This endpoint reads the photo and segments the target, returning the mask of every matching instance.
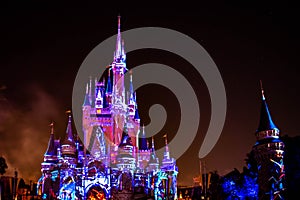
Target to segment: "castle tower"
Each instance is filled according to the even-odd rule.
[[[105,136],[101,126],[94,126],[93,128],[92,137],[93,137],[91,140],[90,146],[88,149],[92,150],[91,151],[92,156],[97,160],[107,164],[108,160],[106,149],[105,140]]]
[[[42,195],[48,199],[55,198],[57,195],[59,190],[59,186],[58,165],[58,161],[59,161],[57,153],[57,143],[54,137],[54,126],[53,121],[50,125],[51,130],[50,132],[50,136],[47,149],[44,155],[44,161],[41,165],[41,169],[42,175],[41,179],[42,187],[38,190],[40,190]]]
[[[72,119],[71,114],[69,111],[67,130],[66,128],[66,133],[64,141],[62,142],[61,149],[61,153],[64,160],[67,165],[72,168],[75,168],[77,163],[76,146],[75,140],[73,135],[72,126]]]
[[[138,136],[140,129],[140,120],[137,108],[136,101],[135,93],[133,89],[132,76],[132,71],[130,71],[130,84],[128,93],[128,98],[127,111],[128,117],[127,125],[128,133],[132,140],[134,146],[137,147],[138,145]]]
[[[159,160],[157,156],[156,157],[155,148],[154,139],[152,136],[152,145],[151,143],[152,147],[151,149],[150,158],[148,164],[147,171],[150,172],[155,172],[159,170]]]
[[[111,76],[111,72],[110,74],[111,68],[108,69],[108,74],[106,86],[105,92],[106,100],[104,106],[106,108],[111,106],[112,100],[112,91]]]
[[[130,70],[130,81],[128,102],[129,116],[132,118],[134,118],[135,114],[136,103],[135,98],[135,94],[133,89],[132,74],[132,70]]]
[[[284,189],[284,166],[283,162],[284,150],[284,144],[280,138],[280,132],[279,130],[273,121],[268,107],[262,86],[261,87],[261,102],[262,100],[260,115],[260,119],[258,128],[255,133],[257,141],[256,142],[252,149],[255,159],[257,163],[258,176],[259,194],[259,199],[262,200],[279,199],[279,195],[281,194]]]
[[[146,140],[145,126],[142,126],[142,135],[140,139],[138,154],[138,161],[139,167],[143,170],[145,170],[147,166],[149,159],[150,161],[150,156],[151,150],[149,148],[147,138]],[[154,141],[153,144],[154,146]]]
[[[57,150],[55,145],[54,130],[54,126],[53,121],[50,125],[51,128],[49,141],[48,142],[48,146],[46,151],[44,155],[44,161],[42,164],[42,170],[41,168],[42,173],[45,173],[49,171],[53,170],[56,165],[57,161],[58,163]]]
[[[124,43],[123,43],[121,38],[120,23],[120,15],[118,18],[118,29],[116,45],[116,49],[114,55],[114,60],[111,66],[111,69],[113,72],[112,105],[113,125],[113,142],[117,145],[121,144],[120,143],[123,130],[122,130],[126,122],[125,123],[126,119],[127,108],[125,100],[124,74],[128,71],[126,67],[126,55],[124,49]]]
[[[137,103],[135,106],[135,110],[134,121],[139,127],[140,125],[140,118],[138,110]],[[136,99],[136,94],[134,95],[135,97]],[[136,103],[136,100],[135,101]]]
[[[104,83],[102,82],[98,82],[96,79],[95,82],[95,102],[96,114],[100,114],[101,112],[102,107],[103,109],[103,102],[104,104],[103,99],[104,93],[103,88],[104,90]]]
[[[167,135],[164,135],[165,141],[165,149],[163,157],[162,164],[161,168],[167,170],[173,170],[173,166],[176,166],[176,162],[175,159],[170,157],[169,147],[168,146]]]
[[[85,147],[86,145],[87,147],[90,136],[91,129],[92,127],[90,126],[91,118],[90,114],[91,112],[91,105],[89,95],[89,85],[87,82],[86,88],[86,92],[84,101],[82,107],[82,129],[84,137],[83,140],[84,140],[83,143]]]
[[[125,126],[123,131],[122,136],[120,143],[118,147],[117,163],[117,167],[121,170],[128,170],[133,174],[134,171],[136,167],[136,160],[135,153],[135,149],[132,142],[131,138],[127,132],[127,123],[125,123]]]

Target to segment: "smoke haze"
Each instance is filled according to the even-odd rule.
[[[0,136],[1,140],[0,153],[5,158],[8,165],[7,172],[3,175],[13,176],[16,169],[18,172],[18,176],[25,179],[25,181],[32,180],[36,180],[41,176],[40,168],[40,164],[43,160],[43,155],[46,151],[49,135],[49,125],[52,120],[63,122],[62,115],[63,111],[56,100],[41,88],[33,85],[31,85],[25,89],[30,97],[27,102],[23,102],[22,108],[14,104],[14,100],[6,97],[3,90],[0,91],[2,93],[0,97]],[[56,137],[60,137],[59,133],[55,133]],[[60,129],[58,126],[55,130]]]

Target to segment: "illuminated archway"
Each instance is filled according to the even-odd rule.
[[[99,185],[94,185],[90,187],[86,195],[87,199],[88,200],[106,200],[106,194],[104,189]]]

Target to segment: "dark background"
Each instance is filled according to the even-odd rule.
[[[25,179],[36,180],[40,177],[40,167],[49,137],[49,123],[53,120],[55,124],[55,136],[63,139],[67,121],[65,111],[71,108],[72,89],[76,74],[82,62],[91,50],[108,37],[116,34],[117,16],[121,14],[122,30],[148,26],[162,27],[177,30],[189,36],[201,44],[210,55],[218,67],[224,81],[227,95],[227,113],[225,125],[221,136],[213,150],[203,160],[206,164],[206,170],[211,171],[217,170],[222,176],[234,168],[240,169],[245,165],[244,160],[255,142],[255,132],[259,122],[260,100],[259,80],[263,81],[265,92],[274,121],[284,135],[294,136],[299,135],[299,79],[299,16],[298,7],[291,3],[266,1],[259,3],[245,0],[243,4],[235,2],[205,4],[201,2],[197,5],[189,2],[169,3],[146,1],[138,3],[119,2],[110,3],[99,1],[82,3],[66,2],[55,3],[50,1],[32,2],[20,3],[2,3],[0,10],[1,36],[0,43],[0,154],[5,157],[9,165],[8,176],[16,168]],[[148,62],[158,62],[169,65],[183,74],[190,82],[197,94],[201,111],[201,121],[197,136],[189,149],[177,162],[179,169],[179,185],[192,184],[192,177],[199,173],[199,164],[198,153],[209,122],[210,112],[210,102],[206,86],[201,77],[182,59],[170,53],[153,50],[130,52],[126,61],[129,68]],[[144,86],[137,91],[141,119],[144,124],[149,123],[148,108],[155,103],[162,103],[168,112],[168,120],[164,128],[154,137],[159,138],[166,132],[170,133],[170,140],[176,134],[177,126],[176,121],[180,115],[177,101],[172,93],[166,88],[158,86]],[[163,143],[158,141],[157,148],[162,147]]]

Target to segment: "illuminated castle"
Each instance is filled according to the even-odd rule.
[[[113,61],[108,70],[107,77],[104,77],[92,84],[91,80],[87,85],[85,98],[82,107],[82,122],[84,141],[80,141],[78,135],[74,135],[72,131],[72,118],[70,112],[64,141],[55,140],[53,126],[51,124],[51,132],[47,150],[44,155],[44,161],[41,165],[42,177],[39,179],[38,190],[43,199],[134,199],[141,198],[164,199],[177,199],[177,175],[178,171],[175,159],[171,159],[166,136],[165,141],[166,145],[163,159],[161,163],[155,153],[154,140],[152,137],[151,149],[145,133],[145,128],[140,126],[140,119],[137,106],[136,95],[133,89],[132,74],[130,74],[130,88],[126,94],[124,83],[124,74],[129,71],[126,66],[126,55],[124,49],[124,44],[121,39],[120,22],[120,16],[118,19],[118,31],[115,51]]]

